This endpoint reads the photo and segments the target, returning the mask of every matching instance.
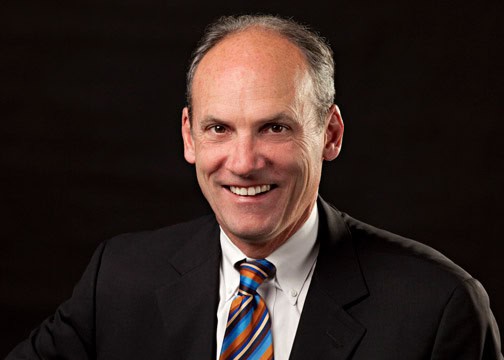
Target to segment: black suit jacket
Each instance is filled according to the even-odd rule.
[[[320,253],[301,317],[290,359],[295,360],[318,359],[472,359],[502,359],[498,329],[489,307],[488,298],[482,286],[466,272],[435,250],[414,241],[377,229],[351,218],[319,199],[320,222],[319,231]],[[213,215],[195,221],[154,231],[120,236],[100,245],[70,299],[59,307],[54,316],[48,319],[9,355],[6,359],[164,359],[215,359],[216,310],[218,303],[220,251],[218,226]]]

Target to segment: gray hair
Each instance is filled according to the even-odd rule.
[[[229,35],[241,32],[252,27],[259,27],[276,32],[298,47],[305,57],[308,65],[308,70],[312,80],[314,89],[313,101],[322,124],[325,117],[334,100],[335,91],[334,86],[334,68],[333,53],[326,40],[305,26],[298,23],[293,20],[270,15],[242,15],[240,16],[223,16],[207,27],[192,56],[186,79],[186,100],[190,113],[192,102],[192,85],[198,65],[207,52]]]

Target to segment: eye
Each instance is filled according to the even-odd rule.
[[[288,129],[286,126],[279,124],[270,124],[264,129],[267,131],[274,133],[280,133],[284,132]]]
[[[213,132],[217,134],[222,134],[226,132],[226,127],[222,125],[217,124],[212,126],[209,129]]]

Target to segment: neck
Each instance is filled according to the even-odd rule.
[[[257,239],[249,240],[251,239],[242,239],[227,233],[226,234],[234,245],[244,254],[249,258],[256,259],[264,259],[289,240],[289,238],[297,232],[304,224],[308,219],[313,209],[315,202],[305,211],[300,219],[289,227],[276,236],[268,239],[262,239],[258,241]]]

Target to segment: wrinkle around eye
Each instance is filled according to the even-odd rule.
[[[216,136],[220,136],[225,134],[229,132],[229,130],[227,126],[222,124],[214,124],[212,125],[211,125],[204,127],[203,132],[207,134],[215,135]]]
[[[282,124],[267,124],[267,125],[263,127],[262,132],[266,133],[277,134],[283,134],[290,130],[291,130],[289,126]]]
[[[208,129],[211,131],[218,134],[222,134],[226,132],[227,130],[225,126],[218,124],[212,126]]]

